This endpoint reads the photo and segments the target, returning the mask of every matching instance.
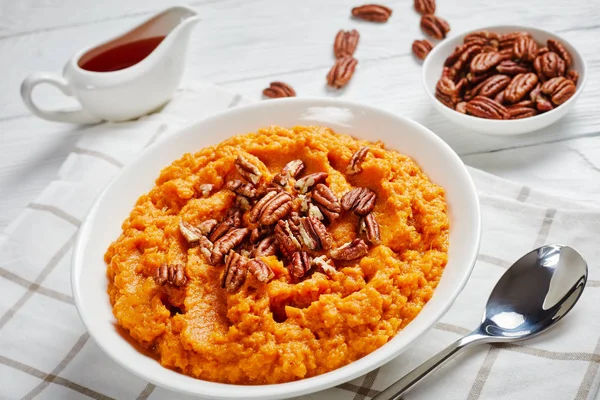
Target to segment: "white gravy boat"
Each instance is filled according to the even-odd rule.
[[[180,82],[184,69],[185,55],[192,29],[199,20],[195,11],[186,7],[172,7],[158,14],[126,33],[101,44],[81,50],[70,59],[63,70],[63,76],[42,72],[36,72],[25,79],[21,86],[21,95],[24,102],[31,112],[41,118],[52,121],[69,122],[82,124],[97,123],[103,121],[122,121],[136,118],[158,109],[170,99]],[[46,82],[56,87],[66,95],[75,97],[82,107],[74,110],[46,110],[37,106],[32,99],[32,92],[36,85]],[[124,59],[121,64],[105,70],[96,68],[108,62],[112,56],[120,54]],[[152,51],[131,65],[133,54],[140,53],[144,42],[146,51]]]

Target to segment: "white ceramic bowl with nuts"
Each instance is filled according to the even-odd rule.
[[[585,86],[587,71],[586,63],[576,48],[563,38],[543,30],[531,27],[503,25],[479,28],[442,41],[428,54],[423,64],[422,81],[425,91],[437,110],[449,120],[467,128],[483,133],[497,135],[517,135],[539,130],[553,123],[565,115],[573,106]],[[488,119],[460,112],[446,105],[436,97],[436,86],[442,75],[445,62],[450,55],[454,52],[457,46],[462,45],[465,37],[471,33],[485,31],[502,35],[513,32],[528,32],[533,39],[538,43],[539,47],[546,46],[547,41],[552,39],[561,43],[571,56],[572,61],[570,66],[565,69],[565,75],[569,69],[575,71],[578,75],[575,92],[561,105],[552,104],[553,109],[533,116],[517,119]],[[522,100],[529,99],[529,92]],[[551,96],[546,96],[550,100]]]

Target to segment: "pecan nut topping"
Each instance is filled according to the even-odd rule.
[[[340,30],[335,37],[334,44],[333,48],[335,57],[339,58],[347,56],[353,56],[354,53],[358,44],[360,34],[354,29],[349,31]]]
[[[234,251],[230,251],[227,255],[226,260],[225,270],[222,277],[221,285],[227,292],[232,293],[238,290],[242,286],[245,281],[248,271],[247,267],[248,261],[247,257],[242,256]]]
[[[471,73],[476,74],[483,73],[495,67],[502,61],[502,56],[497,52],[487,52],[478,54],[473,58],[470,65],[470,69]]]
[[[200,223],[197,227],[201,234],[205,236],[209,236],[218,223],[218,221],[214,219],[210,219],[204,221]]]
[[[483,96],[478,96],[468,102],[466,106],[467,114],[482,118],[491,119],[509,119],[510,115],[505,107],[493,100]]]
[[[316,267],[324,273],[329,276],[334,276],[337,272],[332,260],[328,259],[326,255],[321,255],[323,256],[315,257],[312,261],[312,265],[316,266]]]
[[[247,264],[247,268],[248,272],[252,273],[259,282],[266,283],[270,281],[274,276],[272,269],[263,261],[259,259],[251,259]]]
[[[532,70],[528,67],[518,62],[510,60],[504,60],[499,63],[496,67],[496,71],[500,73],[500,74],[509,75],[513,76],[522,73],[526,73]]]
[[[513,49],[513,54],[517,59],[522,60],[527,62],[531,62],[537,57],[538,49],[538,45],[535,40],[528,36],[523,35],[516,38]]]
[[[556,53],[550,51],[538,57],[537,56],[534,62],[534,68],[538,74],[542,77],[547,78],[551,78],[559,76],[563,76],[565,72],[565,64],[564,60],[559,57]]]
[[[319,172],[310,174],[296,181],[294,188],[302,194],[306,193],[316,184],[324,182],[329,175],[325,172]]]
[[[567,101],[575,92],[576,90],[575,84],[570,80],[563,77],[557,77],[549,80],[544,83],[541,87],[541,91],[545,94],[550,97],[551,101],[556,105],[560,105]]]
[[[276,98],[291,97],[295,97],[296,93],[294,89],[286,83],[282,82],[275,81],[270,83],[269,87],[263,90],[263,95],[268,98]]]
[[[249,239],[251,244],[255,244],[262,240],[264,238],[272,233],[272,228],[268,226],[257,226],[251,231]]]
[[[412,45],[412,51],[415,56],[420,60],[424,60],[429,53],[433,48],[433,44],[427,40],[423,39],[425,40],[415,40]]]
[[[222,263],[224,256],[237,246],[240,245],[249,233],[249,228],[236,228],[232,229],[214,243],[210,261],[212,265],[217,265]]]
[[[332,221],[339,217],[341,212],[341,206],[340,201],[330,188],[323,184],[317,184],[314,189],[312,193],[312,197],[318,208],[323,215],[327,217],[329,221]]]
[[[366,157],[368,152],[369,152],[370,148],[369,146],[363,146],[354,153],[345,171],[347,175],[355,175],[361,172],[362,170],[361,166]]]
[[[369,189],[362,187],[358,187],[351,190],[344,195],[341,200],[341,205],[344,210],[348,211],[352,211],[359,215],[366,215],[372,211],[375,205],[376,199],[376,193]]]
[[[212,243],[216,241],[231,230],[233,228],[240,228],[242,220],[241,211],[239,208],[235,208],[229,216],[215,226],[212,231],[208,237]]]
[[[154,280],[158,285],[163,286],[168,283],[170,285],[175,287],[179,287],[184,286],[187,282],[187,278],[185,274],[185,268],[182,264],[177,265],[173,265],[161,264],[157,269],[155,273]]]
[[[333,259],[338,260],[348,261],[357,259],[365,256],[368,252],[368,247],[366,243],[361,239],[357,238],[345,244],[338,248],[334,249],[330,251],[330,255]]]
[[[369,242],[376,245],[381,243],[380,230],[379,225],[374,216],[372,212],[360,219],[359,228],[359,233],[365,233],[366,237]]]
[[[375,4],[367,4],[361,6],[352,8],[352,15],[357,18],[373,22],[386,22],[390,17],[393,11],[389,8],[381,5]]]
[[[275,175],[273,179],[273,183],[277,184],[283,187],[287,185],[290,178],[295,178],[304,170],[305,166],[302,160],[293,160],[287,163],[279,173]]]
[[[527,94],[533,89],[534,89],[538,82],[538,78],[536,74],[532,73],[527,73],[525,74],[520,74],[515,76],[505,90],[505,101],[509,103],[515,103],[521,100]]]
[[[202,196],[205,197],[209,197],[212,192],[214,188],[214,185],[210,184],[200,184],[199,186],[198,184],[198,189]]]
[[[239,174],[245,179],[255,185],[259,182],[262,175],[259,168],[251,162],[248,158],[243,155],[238,155],[235,161],[235,166]]]
[[[565,65],[565,69],[569,69],[572,64],[572,59],[570,53],[567,51],[562,43],[556,40],[552,39],[548,39],[547,44],[548,50],[555,53],[564,61]]]
[[[268,191],[254,206],[249,215],[250,222],[254,223],[258,222],[258,221],[262,214],[266,206],[273,198],[277,196],[279,192],[275,191]]]
[[[240,180],[234,180],[226,182],[225,188],[239,195],[246,197],[250,199],[255,198],[257,194],[257,191],[255,187],[252,183],[245,183]]]
[[[188,223],[182,220],[179,224],[179,229],[181,233],[189,244],[197,244],[201,237],[203,233],[199,229]]]
[[[272,199],[266,203],[261,212],[259,219],[259,223],[263,225],[270,225],[275,223],[279,220],[287,216],[292,210],[292,197],[288,193],[284,192],[278,192]]]
[[[414,7],[416,11],[420,14],[424,15],[425,14],[433,14],[435,13],[436,5],[435,0],[414,0]]]
[[[290,258],[294,252],[300,250],[302,246],[298,237],[294,232],[291,226],[292,225],[291,221],[287,220],[280,220],[275,227],[274,233],[278,243],[281,251],[286,257]]]
[[[511,119],[516,119],[527,118],[533,116],[537,114],[537,110],[535,108],[515,105],[508,107],[508,111],[511,117]]]
[[[294,277],[299,278],[303,277],[311,268],[311,261],[309,256],[307,252],[303,251],[298,251],[293,254],[291,260],[290,268],[290,272]]]
[[[349,82],[353,75],[358,62],[356,59],[351,56],[346,56],[337,59],[335,63],[330,70],[327,76],[327,81],[329,86],[333,87],[338,89],[343,87]]]
[[[257,246],[254,255],[256,258],[264,256],[265,257],[276,255],[277,251],[277,241],[275,236],[270,236],[263,239]]]
[[[210,262],[213,248],[214,246],[212,242],[205,236],[201,236],[199,240],[199,247],[200,251],[205,257],[208,262]]]
[[[309,216],[300,219],[300,238],[303,245],[309,250],[318,250],[322,249],[327,250],[332,246],[332,239],[326,228],[321,221],[314,217]]]
[[[424,33],[433,38],[439,40],[444,39],[449,31],[450,31],[450,27],[447,21],[443,19],[432,14],[427,14],[422,16],[420,23],[420,27]]]

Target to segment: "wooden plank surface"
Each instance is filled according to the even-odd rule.
[[[300,2],[269,0],[199,0],[188,4],[199,12],[202,19],[191,39],[185,81],[200,80],[216,83],[258,101],[263,88],[272,80],[283,80],[292,84],[300,96],[321,96],[359,101],[409,116],[432,129],[452,146],[469,164],[527,184],[538,184],[550,191],[562,190],[566,196],[586,195],[587,201],[594,201],[598,181],[597,152],[590,155],[587,164],[573,148],[588,150],[600,132],[600,114],[598,110],[600,87],[600,43],[595,39],[600,33],[600,2],[593,0],[570,2],[544,0],[489,2],[470,0],[455,2],[438,0],[438,14],[448,20],[452,27],[451,35],[488,24],[520,24],[537,26],[563,35],[583,53],[589,68],[587,86],[575,107],[563,120],[541,132],[511,138],[480,135],[450,124],[437,113],[427,99],[420,82],[421,65],[410,54],[411,41],[422,36],[418,26],[419,17],[413,10],[411,0],[383,2],[395,10],[388,24],[372,24],[350,19],[348,10],[361,2],[307,0]],[[94,2],[90,0],[0,0],[0,54],[5,62],[0,63],[0,206],[0,231],[46,186],[80,135],[71,126],[45,122],[30,116],[19,98],[20,81],[31,72],[41,70],[59,72],[72,54],[87,45],[98,43],[124,31],[172,3],[165,0],[139,0]],[[341,28],[356,28],[362,34],[357,53],[359,67],[350,85],[345,90],[333,91],[325,87],[325,76],[333,61],[331,48],[334,35]],[[34,94],[41,105],[59,107],[74,103],[51,88],[41,87]],[[567,175],[557,180],[545,174],[552,158],[557,172],[571,171],[572,178],[566,186]],[[585,185],[586,191],[577,191],[578,185]],[[540,158],[545,151],[553,155]]]

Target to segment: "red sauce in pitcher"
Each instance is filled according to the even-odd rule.
[[[79,61],[79,67],[85,70],[96,72],[108,72],[121,70],[132,66],[138,63],[147,57],[162,41],[165,37],[162,36],[158,37],[152,37],[131,42],[109,49],[83,62]]]

